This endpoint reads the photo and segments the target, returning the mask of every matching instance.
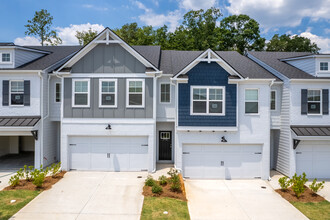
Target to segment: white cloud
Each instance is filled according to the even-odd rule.
[[[31,36],[26,36],[22,38],[16,38],[14,41],[14,42],[16,45],[20,45],[22,46],[24,45],[29,46],[36,45],[40,45],[40,41],[35,37]]]
[[[76,35],[76,31],[86,31],[90,29],[90,28],[95,31],[100,32],[104,30],[104,26],[99,24],[95,24],[85,23],[87,24],[73,25],[72,24],[68,27],[56,27],[55,30],[56,30],[58,35],[62,40],[62,45],[75,45],[79,44],[78,39],[74,36]],[[18,45],[40,45],[40,41],[37,37],[25,36],[27,37],[20,38],[16,38],[14,42]]]
[[[305,37],[310,39],[311,41],[316,43],[321,50],[320,52],[323,53],[330,53],[330,38],[321,37],[311,33],[306,30],[306,31],[300,34],[299,36]]]
[[[330,0],[264,0],[229,0],[229,5],[226,9],[232,14],[246,14],[253,18],[257,20],[266,31],[271,28],[287,26],[290,27],[294,27],[299,25],[304,17],[310,17],[314,21],[321,19],[330,19]]]
[[[109,9],[106,7],[101,7],[90,4],[86,4],[82,5],[83,8],[92,9],[98,11],[106,11]]]
[[[58,35],[62,40],[62,44],[65,45],[73,45],[78,44],[78,41],[76,37],[75,38],[76,32],[77,31],[86,31],[90,29],[90,28],[95,31],[100,32],[104,29],[104,26],[99,24],[94,24],[86,23],[88,24],[72,25],[72,24],[68,27],[58,27],[54,28],[57,30]]]
[[[217,2],[216,0],[180,0],[179,3],[180,7],[186,10],[195,10],[204,9],[208,9],[214,6],[216,6]]]
[[[148,8],[142,3],[139,1],[135,1],[134,4],[140,9],[144,10],[145,13],[137,17],[141,20],[141,21],[147,25],[150,25],[154,27],[159,27],[164,25],[165,23],[168,27],[169,31],[173,32],[179,24],[179,20],[182,18],[182,14],[180,10],[171,11],[166,14],[159,14],[155,13],[152,9]]]

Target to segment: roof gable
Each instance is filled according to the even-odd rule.
[[[81,59],[85,55],[99,44],[107,44],[105,45],[114,44],[118,44],[121,46],[147,67],[148,68],[153,68],[154,70],[158,70],[158,68],[138,52],[132,47],[130,46],[111,30],[107,27],[100,33],[90,42],[86,45],[79,51],[70,59],[56,71],[59,72],[64,68],[70,68]]]

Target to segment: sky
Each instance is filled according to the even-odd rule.
[[[36,10],[47,9],[54,18],[52,27],[57,31],[64,45],[74,45],[79,43],[75,36],[76,31],[88,30],[90,28],[99,32],[106,27],[113,29],[118,28],[127,23],[137,22],[140,26],[147,25],[151,25],[156,28],[166,24],[172,32],[182,21],[183,15],[190,10],[207,9],[211,7],[216,7],[220,9],[224,17],[235,14],[246,14],[257,21],[260,25],[261,29],[261,35],[268,40],[275,34],[286,34],[303,36],[308,38],[317,43],[323,53],[330,53],[330,0],[0,0],[0,42],[13,42],[19,45],[35,45],[39,44],[39,40],[32,36],[25,35],[27,20],[32,19]]]

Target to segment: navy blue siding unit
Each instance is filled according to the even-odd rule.
[[[213,62],[211,63],[201,62],[198,64],[187,73],[189,79],[187,84],[179,84],[179,99],[178,122],[179,126],[206,126],[229,127],[236,126],[236,96],[236,84],[228,84],[228,79],[229,73],[219,65]],[[191,86],[225,86],[226,94],[225,98],[226,103],[225,108],[225,116],[206,116],[190,115],[190,90]]]

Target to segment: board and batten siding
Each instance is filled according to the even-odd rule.
[[[90,107],[86,108],[76,107],[72,108],[72,79],[67,77],[64,81],[64,118],[153,118],[153,78],[145,78],[145,108],[126,108],[126,78],[121,78],[117,79],[117,90],[118,88],[117,97],[117,108],[99,108],[99,78],[90,78]]]
[[[289,64],[311,75],[315,75],[316,65],[316,63],[315,58],[309,58],[305,59],[300,59],[288,61],[285,61]]]
[[[108,44],[110,45],[103,44],[99,44],[94,48],[90,51],[75,64],[72,67],[71,73],[132,73],[145,73],[146,67],[132,55],[126,50],[121,46],[117,44]]]

